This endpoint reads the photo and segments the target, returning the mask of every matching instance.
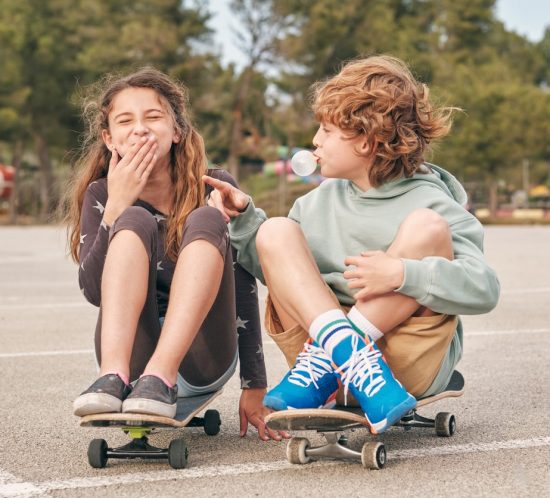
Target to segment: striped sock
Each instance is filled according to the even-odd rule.
[[[353,306],[348,313],[347,318],[350,322],[354,329],[368,342],[366,336],[370,337],[371,340],[375,342],[383,336],[384,334],[358,310],[356,306]]]
[[[309,334],[331,357],[334,348],[344,339],[355,334],[354,330],[341,309],[333,309],[322,314],[315,319],[311,324],[309,330]]]

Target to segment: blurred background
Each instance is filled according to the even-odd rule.
[[[285,215],[294,199],[319,183],[320,177],[297,178],[289,172],[288,160],[297,149],[310,147],[316,125],[309,108],[309,85],[338,71],[343,62],[363,54],[388,53],[406,60],[418,78],[430,85],[433,97],[441,103],[460,107],[451,135],[437,146],[429,160],[450,170],[463,182],[470,196],[469,208],[483,221],[495,223],[550,223],[550,3],[546,0],[160,0],[123,2],[112,0],[0,0],[0,224],[52,223],[58,200],[71,173],[83,126],[78,102],[88,86],[109,72],[126,72],[149,64],[182,81],[188,87],[194,122],[204,136],[210,161],[229,170],[270,215]]]

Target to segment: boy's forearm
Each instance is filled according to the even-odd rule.
[[[230,237],[232,245],[237,251],[237,262],[252,275],[257,278],[263,283],[265,282],[262,270],[260,265],[255,242],[257,231],[261,225],[267,218],[264,212],[260,209],[255,208],[253,201],[251,200],[242,214],[232,219],[229,226]]]
[[[429,257],[422,260],[403,260],[405,272],[403,285],[395,291],[412,297],[420,304],[436,312],[455,315],[462,314],[482,314],[491,311],[497,304],[500,292],[500,285],[495,272],[482,261],[471,258],[457,258],[452,261],[439,257]]]

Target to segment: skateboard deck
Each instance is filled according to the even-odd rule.
[[[369,428],[369,424],[359,407],[350,407],[338,406],[333,409],[296,409],[273,412],[266,417],[266,423],[269,428],[275,430],[301,431],[312,430],[323,434],[328,442],[325,446],[314,448],[309,448],[309,441],[304,438],[293,438],[289,441],[287,449],[287,457],[291,463],[306,463],[312,457],[351,458],[355,459],[361,457],[364,466],[371,468],[382,468],[385,464],[385,451],[383,443],[366,443],[361,454],[348,449],[343,444],[347,439],[340,434],[350,429],[361,428]],[[435,395],[418,399],[416,408],[407,413],[394,425],[409,430],[413,427],[435,428],[437,436],[448,437],[453,435],[456,429],[456,421],[454,415],[446,412],[438,413],[434,420],[423,417],[416,412],[418,408],[431,404],[446,398],[463,396],[465,383],[463,376],[458,371],[454,371],[448,384],[444,391]]]
[[[105,440],[101,439],[95,439],[91,441],[88,451],[88,459],[91,466],[95,468],[104,468],[109,458],[125,458],[168,459],[170,465],[174,468],[183,468],[187,465],[188,452],[184,439],[180,438],[172,441],[168,449],[157,448],[149,444],[147,436],[156,428],[166,428],[203,427],[206,435],[215,435],[219,433],[221,423],[219,412],[215,410],[207,410],[202,418],[195,416],[200,412],[222,393],[222,389],[214,392],[198,396],[185,398],[178,398],[175,418],[133,413],[105,413],[82,416],[78,424],[83,427],[119,427],[132,438],[131,442],[119,448],[109,448]]]

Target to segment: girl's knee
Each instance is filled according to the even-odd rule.
[[[124,210],[122,214],[118,217],[114,224],[115,230],[128,229],[134,231],[156,234],[158,229],[156,218],[145,208],[138,206],[130,206]]]
[[[192,227],[208,225],[210,226],[222,228],[225,230],[227,226],[220,211],[213,207],[207,206],[203,206],[194,210],[188,215],[185,223],[185,227]]]
[[[218,209],[208,206],[204,206],[194,210],[188,215],[184,225],[182,244],[180,248],[180,252],[188,245],[196,240],[205,240],[217,248],[225,259],[227,251],[230,246],[228,229],[227,225]]]
[[[299,227],[297,223],[290,219],[285,217],[276,217],[266,220],[260,227],[256,236],[256,246],[259,251],[267,250],[271,248],[279,247],[293,235],[298,233]]]

